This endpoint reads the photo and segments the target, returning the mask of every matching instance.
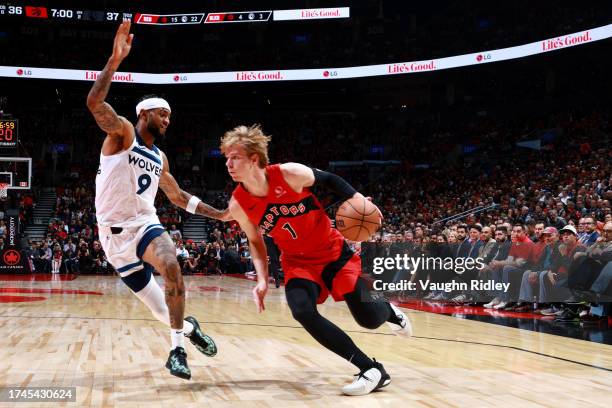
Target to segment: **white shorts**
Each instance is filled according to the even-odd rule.
[[[147,247],[152,240],[166,232],[164,228],[156,217],[149,222],[140,226],[122,228],[120,232],[115,228],[99,226],[99,233],[101,244],[110,263],[114,267],[121,277],[125,277],[145,267],[142,257]]]

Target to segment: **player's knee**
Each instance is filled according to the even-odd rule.
[[[299,305],[291,309],[294,319],[303,324],[313,320],[316,316],[318,312],[314,308],[309,305]]]
[[[372,330],[376,329],[381,326],[384,322],[377,318],[373,316],[371,317],[359,317],[355,319],[358,324],[362,327],[367,329]]]

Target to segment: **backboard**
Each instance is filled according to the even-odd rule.
[[[31,188],[32,178],[32,159],[29,157],[0,157],[0,183],[8,183],[8,190],[28,190]]]

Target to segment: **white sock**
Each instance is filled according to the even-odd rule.
[[[189,336],[192,332],[194,328],[193,324],[188,321],[184,320],[183,323],[183,331],[185,336]]]
[[[171,329],[171,339],[172,345],[171,350],[173,350],[177,347],[181,347],[183,348],[185,347],[184,342],[184,333],[182,329],[179,330],[175,329]]]

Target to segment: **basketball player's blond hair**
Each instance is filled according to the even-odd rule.
[[[263,168],[269,164],[268,147],[271,137],[264,134],[259,124],[255,124],[249,127],[243,126],[238,126],[231,130],[227,131],[221,139],[220,151],[225,154],[230,147],[234,145],[238,145],[244,148],[249,158],[254,154],[257,154],[259,161],[259,167]]]

